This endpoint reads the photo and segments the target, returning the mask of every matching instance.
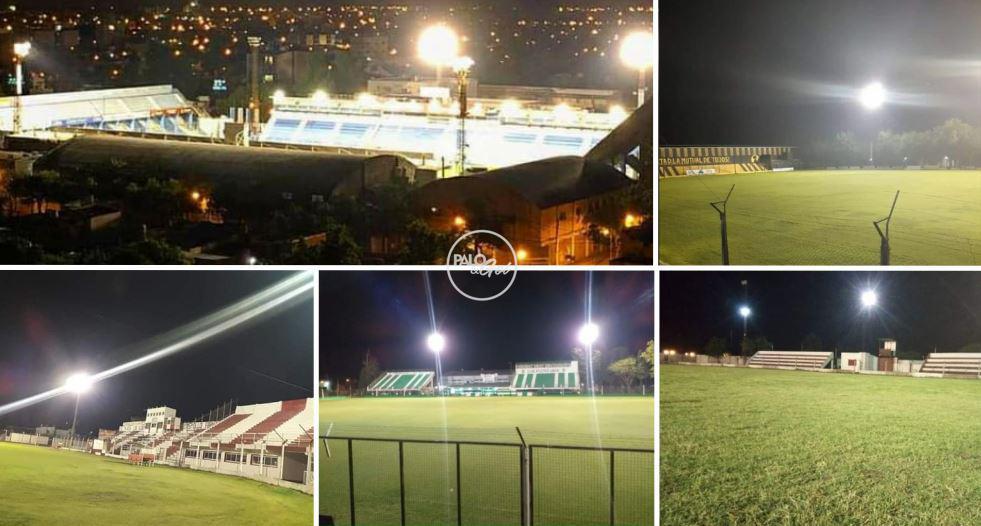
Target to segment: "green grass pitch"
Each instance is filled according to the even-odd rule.
[[[0,442],[0,525],[9,526],[44,524],[68,524],[74,526],[120,524],[173,525],[178,526],[224,524],[249,525],[310,525],[313,515],[313,499],[308,495],[242,478],[161,466],[139,467],[120,460],[35,446]]]
[[[675,365],[661,367],[660,436],[660,512],[662,525],[714,524],[839,524],[950,525],[981,524],[981,380],[933,379],[738,368],[722,368]]]
[[[879,263],[879,237],[871,222],[887,215],[896,190],[901,191],[891,227],[891,265],[973,265],[981,262],[981,171],[931,170],[877,170],[859,171],[833,170],[666,178],[659,181],[659,259],[666,264],[721,264],[719,215],[708,204],[723,198],[734,183],[735,187],[727,212],[731,263],[759,265],[845,264],[862,265]]]
[[[332,423],[331,436],[449,440],[518,443],[515,426],[520,427],[528,443],[654,449],[654,401],[652,397],[597,397],[595,401],[582,396],[508,398],[372,398],[321,400],[320,410],[320,434]],[[407,525],[457,524],[457,491],[461,499],[460,514],[464,525],[520,525],[520,449],[502,446],[460,446],[461,481],[456,484],[456,451],[452,445],[404,444]],[[571,526],[609,524],[609,454],[536,448],[533,452],[535,524]],[[356,523],[380,526],[400,524],[400,504],[397,444],[354,442]],[[618,525],[648,525],[654,523],[654,454],[645,453],[616,453],[614,460],[615,517]],[[349,525],[348,454],[346,441],[329,440],[330,458],[320,442],[320,513],[333,515],[338,525]]]

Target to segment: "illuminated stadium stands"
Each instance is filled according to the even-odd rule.
[[[930,353],[923,364],[919,371],[920,373],[933,375],[963,377],[977,378],[981,379],[981,353]]]
[[[21,127],[23,131],[47,130],[55,128],[96,129],[101,130],[157,134],[202,136],[197,126],[200,116],[198,112],[179,91],[169,85],[151,86],[21,96]],[[16,97],[0,98],[0,131],[12,131],[15,127]]]
[[[433,381],[435,374],[433,371],[402,371],[398,372],[387,372],[383,374],[367,388],[368,393],[377,395],[380,394],[418,394],[424,392],[432,392],[433,388]]]
[[[343,99],[317,103],[305,98],[285,98],[277,102],[269,122],[265,126],[259,141],[265,142],[402,153],[418,164],[438,165],[441,159],[452,165],[457,155],[457,137],[459,121],[449,108],[425,106],[418,102],[408,102],[391,99],[356,103]],[[550,112],[525,111],[519,115],[503,112],[475,114],[466,121],[468,164],[484,167],[497,167],[564,155],[584,155],[610,132],[626,116],[618,114],[597,114],[567,110],[568,115],[555,116]]]
[[[565,362],[523,363],[516,364],[513,382],[510,388],[520,393],[525,392],[580,391],[580,385],[577,361]]]
[[[834,354],[830,352],[764,351],[757,351],[747,362],[747,366],[751,367],[774,368],[805,369],[822,369],[830,366],[833,359]]]
[[[511,371],[458,371],[448,372],[443,375],[444,392],[451,395],[470,396],[486,396],[507,395],[514,394],[510,388],[512,376]]]

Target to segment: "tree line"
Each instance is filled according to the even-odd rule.
[[[817,140],[800,151],[799,155],[805,166],[811,168],[864,166],[891,167],[918,166],[930,166],[948,168],[968,168],[981,167],[981,128],[954,118],[928,130],[899,132],[888,130],[879,131],[871,140],[861,138],[852,131],[839,132],[832,137]]]

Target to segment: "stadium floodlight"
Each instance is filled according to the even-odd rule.
[[[868,289],[861,293],[860,297],[862,306],[865,309],[870,309],[876,306],[878,302],[877,294],[874,290]]]
[[[455,58],[452,63],[453,71],[458,73],[463,72],[467,72],[471,69],[474,64],[474,60],[468,56],[461,56]]]
[[[628,34],[622,41],[620,51],[620,57],[623,63],[629,67],[638,71],[638,86],[637,90],[638,98],[638,107],[642,106],[646,98],[645,87],[647,70],[653,66],[654,60],[654,37],[652,33],[641,31]]]
[[[887,96],[884,86],[879,82],[872,82],[864,87],[859,93],[859,103],[868,110],[878,110],[884,103]]]
[[[591,346],[599,338],[599,327],[591,322],[588,322],[579,329],[578,336],[579,342],[587,346]]]
[[[319,105],[324,105],[328,102],[329,98],[326,92],[322,90],[317,90],[313,93],[312,98],[314,104]]]
[[[70,439],[72,446],[74,441],[80,398],[82,394],[90,390],[95,381],[92,376],[83,372],[70,375],[66,380],[65,385],[65,389],[76,394],[76,398],[72,423],[70,434]]]
[[[508,99],[501,104],[500,111],[501,116],[505,118],[516,118],[522,116],[521,104],[516,100],[512,99]]]
[[[750,308],[746,305],[740,306],[738,311],[740,315],[743,319],[743,339],[745,340],[747,336],[747,321],[752,312]]]
[[[272,98],[273,98],[274,103],[278,103],[282,102],[286,95],[284,91],[281,89],[279,89],[274,91]]]
[[[76,394],[81,394],[90,390],[94,382],[94,379],[86,373],[77,373],[68,377],[65,383],[65,389]]]
[[[425,62],[436,67],[437,82],[441,81],[441,71],[443,66],[451,65],[458,55],[459,39],[455,31],[442,23],[426,28],[421,34],[418,41],[417,49],[419,57]]]
[[[31,43],[26,41],[15,43],[13,49],[16,56],[21,59],[25,57],[30,53],[31,47]]]
[[[445,346],[445,338],[441,334],[437,332],[432,332],[427,338],[427,346],[429,350],[436,354],[440,353],[444,350]]]

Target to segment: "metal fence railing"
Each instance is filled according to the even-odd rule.
[[[654,450],[556,445],[536,445],[494,442],[321,436],[320,476],[320,513],[324,524],[343,525],[399,526],[429,524],[551,526],[605,525],[616,526],[650,525],[654,523]]]

